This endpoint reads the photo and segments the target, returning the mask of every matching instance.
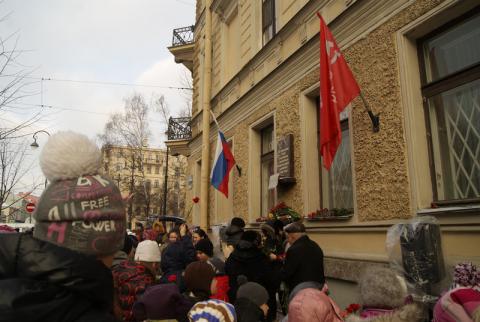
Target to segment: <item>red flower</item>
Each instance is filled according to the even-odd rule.
[[[198,203],[200,199],[198,199],[200,198],[196,196],[191,200],[195,203]]]

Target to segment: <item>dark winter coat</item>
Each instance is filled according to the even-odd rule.
[[[110,269],[94,257],[86,255],[39,240],[28,234],[0,234],[0,321],[47,321],[51,322],[60,321],[65,322],[74,321],[78,322],[115,321],[111,314],[113,297],[113,281]]]
[[[129,261],[123,261],[112,269],[118,302],[121,309],[124,321],[135,321],[132,308],[135,302],[136,302],[149,286],[153,285],[155,281],[155,277],[145,266],[140,263]]]
[[[196,260],[196,255],[191,238],[188,234],[178,241],[169,244],[164,250],[162,254],[161,261],[161,267],[163,275],[168,275],[175,274],[185,269],[187,265]]]
[[[235,249],[228,258],[225,265],[225,271],[229,278],[230,289],[228,295],[231,303],[235,303],[237,289],[238,289],[237,277],[240,275],[245,275],[249,281],[258,283],[265,287],[268,291],[276,288],[275,281],[278,277],[273,274],[269,260],[265,254],[255,245],[249,241],[241,240],[237,245]]]
[[[237,316],[237,322],[261,322],[265,321],[264,313],[261,308],[254,303],[250,300],[246,298],[240,298],[236,300],[234,305]]]
[[[281,271],[282,280],[286,283],[289,289],[293,290],[295,286],[303,282],[311,281],[313,282],[317,282],[323,285],[325,281],[323,261],[323,251],[314,241],[310,240],[308,236],[302,236],[291,245],[286,254],[286,259]]]

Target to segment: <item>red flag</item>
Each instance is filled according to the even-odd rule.
[[[340,114],[344,109],[360,92],[359,87],[354,77],[338,47],[333,36],[319,13],[317,13],[320,19],[320,146],[324,167],[329,170],[341,141]]]

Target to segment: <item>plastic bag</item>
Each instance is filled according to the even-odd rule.
[[[395,224],[387,231],[386,246],[391,267],[396,270],[399,274],[404,276],[410,291],[414,297],[423,302],[434,302],[437,298],[437,290],[445,277],[445,268],[441,242],[441,237],[440,226],[436,218],[429,216],[417,217],[404,223]]]

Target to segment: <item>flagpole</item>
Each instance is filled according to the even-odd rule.
[[[374,115],[368,103],[364,97],[363,93],[364,92],[360,91],[360,96],[363,102],[365,108],[371,120],[372,124],[372,128],[373,132],[379,132],[380,128],[380,125],[379,114]]]
[[[212,116],[214,122],[217,126],[217,131],[221,131],[219,124],[212,110],[210,110],[210,112]],[[240,177],[242,176],[242,171],[241,167],[237,164],[235,164],[235,166],[237,170]]]

